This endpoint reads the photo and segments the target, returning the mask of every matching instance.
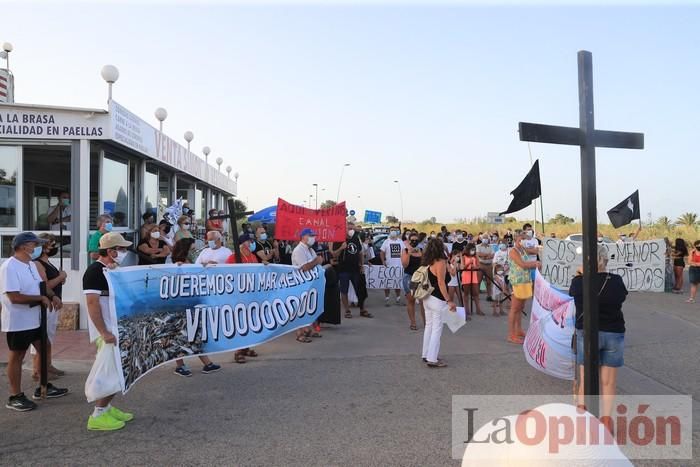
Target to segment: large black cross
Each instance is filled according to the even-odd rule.
[[[223,219],[229,219],[229,227],[233,238],[232,239],[234,247],[234,251],[237,263],[237,264],[241,264],[240,244],[239,246],[238,235],[237,220],[245,217],[254,214],[254,211],[250,211],[238,213],[236,211],[234,198],[230,198],[227,203],[229,213],[228,215],[212,216],[209,218],[214,220]]]
[[[580,126],[575,128],[519,122],[520,140],[543,143],[563,144],[580,146],[582,199],[583,247],[583,284],[584,342],[584,387],[587,409],[596,416],[599,414],[598,400],[599,390],[599,353],[598,349],[599,313],[598,291],[593,289],[592,276],[597,273],[597,241],[596,176],[595,147],[644,149],[644,134],[634,133],[596,130],[594,126],[593,86],[592,71],[592,54],[587,51],[578,51],[579,118]]]

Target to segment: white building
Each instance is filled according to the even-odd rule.
[[[64,253],[63,266],[69,275],[64,290],[64,302],[80,304],[80,328],[87,327],[87,313],[81,291],[82,275],[88,264],[87,244],[89,235],[96,229],[95,221],[100,212],[112,213],[114,229],[136,244],[143,214],[148,211],[155,212],[159,221],[163,209],[179,198],[184,199],[195,212],[195,219],[202,222],[210,208],[225,209],[225,201],[236,194],[236,182],[193,153],[110,98],[107,110],[9,103],[0,103],[0,262],[12,255],[11,240],[20,231],[50,232],[58,236],[59,224],[48,225],[47,215],[59,201],[60,192],[70,193],[70,221],[64,223]],[[58,265],[58,256],[52,260]]]

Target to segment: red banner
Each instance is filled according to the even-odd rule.
[[[291,204],[279,198],[277,208],[276,217],[275,238],[282,240],[299,240],[301,231],[307,228],[312,229],[317,235],[317,242],[342,242],[347,238],[346,225],[346,207],[344,201],[330,208],[314,210]]]

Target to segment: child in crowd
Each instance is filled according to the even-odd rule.
[[[505,298],[507,287],[505,280],[505,270],[502,264],[495,264],[493,279],[495,285],[492,289],[492,298],[493,316],[502,316],[506,314],[503,309],[503,301]]]

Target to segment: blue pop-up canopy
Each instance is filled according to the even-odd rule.
[[[249,222],[274,223],[276,222],[276,218],[277,204],[263,209],[256,212],[248,218]]]

